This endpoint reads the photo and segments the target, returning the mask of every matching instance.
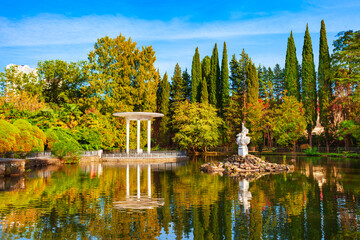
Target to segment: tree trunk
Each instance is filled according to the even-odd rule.
[[[296,152],[296,142],[294,142],[293,147],[293,152]]]
[[[329,145],[328,137],[325,137],[326,145],[326,150],[328,154],[330,152]]]
[[[263,145],[265,148],[266,144],[266,134],[263,134]]]
[[[349,139],[348,141],[347,137],[344,138],[345,146],[345,151],[349,151]]]
[[[312,138],[311,129],[310,132],[308,128],[308,134],[309,144],[311,148],[312,146]]]

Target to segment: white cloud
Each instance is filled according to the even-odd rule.
[[[288,33],[291,29],[295,32],[304,32],[305,24],[309,23],[310,30],[318,32],[321,18],[325,18],[328,32],[335,32],[343,30],[360,28],[360,14],[350,14],[355,9],[351,8],[347,15],[335,10],[322,13],[320,9],[315,9],[310,12],[298,13],[283,12],[273,16],[263,17],[259,17],[250,20],[213,22],[203,23],[192,23],[186,20],[178,19],[174,19],[168,22],[130,18],[126,18],[120,15],[114,16],[107,15],[103,16],[93,15],[74,18],[69,18],[64,16],[43,14],[38,16],[25,18],[20,20],[11,20],[4,18],[0,18],[0,47],[53,45],[60,44],[75,44],[94,43],[96,39],[107,35],[113,37],[121,33],[127,37],[131,36],[136,41],[168,41],[194,39],[213,39],[262,34],[275,34]]]
[[[341,6],[341,11],[335,6],[323,7],[325,0],[322,0],[300,13],[280,12],[271,15],[255,14],[256,16],[250,19],[193,23],[186,18],[168,21],[146,20],[135,18],[129,18],[119,15],[92,15],[72,18],[59,15],[46,14],[15,20],[0,17],[0,52],[3,57],[0,61],[0,65],[6,66],[10,62],[35,66],[38,60],[53,59],[60,59],[74,61],[87,58],[87,54],[97,39],[106,36],[115,37],[121,33],[126,37],[130,37],[141,45],[153,45],[157,58],[156,66],[160,68],[161,73],[167,72],[172,75],[174,65],[178,62],[183,69],[190,66],[195,47],[199,46],[201,57],[210,54],[215,42],[219,43],[219,53],[221,57],[222,42],[226,41],[228,45],[228,52],[229,60],[233,53],[239,54],[244,47],[257,64],[261,63],[268,66],[273,66],[277,63],[283,64],[285,56],[287,36],[293,30],[298,51],[298,57],[300,61],[303,36],[307,22],[314,37],[319,33],[321,19],[325,19],[328,35],[329,45],[337,32],[350,29],[360,30],[360,17],[358,5]],[[314,53],[316,54],[318,44],[317,39],[313,38]]]

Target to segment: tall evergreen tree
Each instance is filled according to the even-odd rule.
[[[187,67],[182,73],[182,77],[185,83],[186,87],[186,99],[191,100],[191,77],[189,73],[188,72]]]
[[[282,94],[285,89],[284,86],[284,69],[281,68],[279,64],[276,64],[273,71],[273,80],[272,80],[274,88],[274,93],[276,101],[279,103],[282,97]],[[270,71],[271,71],[270,67],[269,70]]]
[[[299,101],[300,99],[300,84],[298,72],[298,63],[296,55],[296,49],[292,31],[291,32],[290,36],[288,39],[286,56],[285,69],[285,89],[287,90],[287,94],[290,96],[295,96]]]
[[[202,59],[201,64],[202,71],[202,75],[203,79],[205,77],[207,82],[210,82],[211,63],[211,58],[208,56],[206,56]]]
[[[307,25],[305,34],[304,39],[304,43],[302,55],[302,100],[305,111],[305,118],[306,118],[309,143],[312,147],[312,137],[311,133],[316,123],[317,115],[317,105],[316,82],[316,77],[314,61],[313,55],[312,44],[310,34],[308,29],[308,25]]]
[[[208,97],[207,83],[205,78],[204,76],[201,82],[201,90],[200,103],[203,103],[208,104],[208,100],[209,96]]]
[[[262,67],[264,88],[265,97],[265,101],[268,102],[272,102],[274,99],[274,94],[273,73],[271,69],[272,68],[267,68],[264,66]],[[260,95],[260,85],[259,87],[259,97]],[[260,84],[260,81],[259,82]]]
[[[171,98],[173,102],[178,102],[182,101],[186,99],[186,84],[183,78],[182,79],[182,74],[181,69],[178,63],[177,63],[175,67],[173,77],[170,79],[172,79],[171,92]]]
[[[235,54],[234,53],[230,62],[230,74],[231,90],[233,94],[239,94],[241,90],[241,76],[239,63],[237,59]]]
[[[267,68],[263,69],[260,64],[257,69],[259,82],[259,98],[265,100],[266,98],[266,69]]]
[[[219,82],[220,74],[220,69],[219,64],[218,53],[217,44],[215,44],[211,58],[211,67],[209,89],[209,103],[215,106],[217,106],[217,83]]]
[[[330,58],[325,26],[324,19],[321,22],[320,36],[319,57],[318,74],[319,96],[320,123],[324,127],[325,133],[327,151],[329,151],[329,143],[328,143],[331,113],[328,109],[332,98],[332,94],[330,64]]]
[[[246,55],[245,49],[243,49],[241,55],[240,53],[241,58],[239,60],[239,65],[240,71],[239,69],[240,77],[240,85],[241,93],[240,91],[242,101],[242,105],[244,109],[245,109],[247,102],[247,91],[248,85],[247,85],[249,74],[250,67],[249,69],[248,66],[251,61],[248,55],[247,53]]]
[[[200,90],[199,92],[200,86],[200,84],[202,80],[202,72],[200,58],[199,52],[197,47],[195,51],[195,53],[193,57],[191,73],[191,101],[192,103],[199,102],[200,94]]]
[[[259,81],[256,66],[250,60],[247,66],[247,79],[246,83],[247,87],[247,103],[251,103],[253,104],[258,101],[259,95]]]
[[[158,91],[158,109],[157,111],[166,115],[169,113],[169,108],[170,90],[170,83],[169,83],[167,74],[166,72],[161,80],[160,78],[160,81]]]
[[[220,85],[218,90],[219,94],[220,92],[218,100],[220,106],[220,110],[221,116],[224,116],[224,112],[225,108],[229,105],[229,101],[230,97],[229,96],[230,92],[229,85],[229,70],[227,54],[226,42],[224,42],[223,55],[221,69],[221,80]]]
[[[202,72],[202,78],[205,78],[207,84],[207,88],[209,91],[210,85],[210,81],[211,65],[211,58],[209,56],[205,56],[202,60],[201,62]]]
[[[170,82],[169,84],[167,73],[165,73],[159,84],[158,108],[158,112],[165,114],[163,115],[165,116],[158,120],[160,121],[158,134],[159,134],[158,138],[159,142],[162,146],[166,146],[170,145],[169,123],[169,109],[170,105],[169,101],[170,97]]]

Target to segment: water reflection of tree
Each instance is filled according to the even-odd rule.
[[[298,171],[290,174],[282,174],[265,176],[250,183],[249,190],[252,195],[250,210],[244,212],[244,207],[238,198],[239,188],[238,182],[229,178],[202,174],[198,171],[201,161],[193,162],[174,171],[160,172],[153,173],[153,181],[152,192],[154,196],[164,198],[164,207],[138,211],[119,210],[113,208],[113,202],[123,200],[126,195],[126,168],[104,168],[101,176],[92,179],[87,173],[80,170],[75,165],[46,178],[25,179],[26,189],[0,193],[0,208],[2,223],[2,238],[22,237],[39,239],[54,238],[88,238],[92,236],[104,239],[112,238],[131,239],[153,239],[164,233],[177,238],[214,239],[257,239],[261,238],[290,239],[331,239],[345,233],[355,237],[358,232],[360,180],[359,168],[347,168],[350,164],[318,159],[299,162],[297,164]],[[147,172],[145,168],[141,173],[141,193],[147,193]],[[136,171],[130,171],[130,186],[136,186]],[[135,194],[137,187],[131,187],[131,194]]]

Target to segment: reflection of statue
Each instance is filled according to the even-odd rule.
[[[250,142],[250,137],[246,136],[249,132],[249,130],[244,126],[244,122],[242,125],[242,132],[237,135],[238,139],[237,137],[238,150],[238,155],[240,155],[244,157],[248,154],[248,150],[247,146]]]
[[[244,206],[244,212],[250,211],[249,210],[251,206],[250,203],[251,198],[252,200],[252,195],[250,191],[248,191],[249,187],[249,182],[245,179],[241,180],[243,181],[239,181],[239,189],[238,196],[240,204]]]

